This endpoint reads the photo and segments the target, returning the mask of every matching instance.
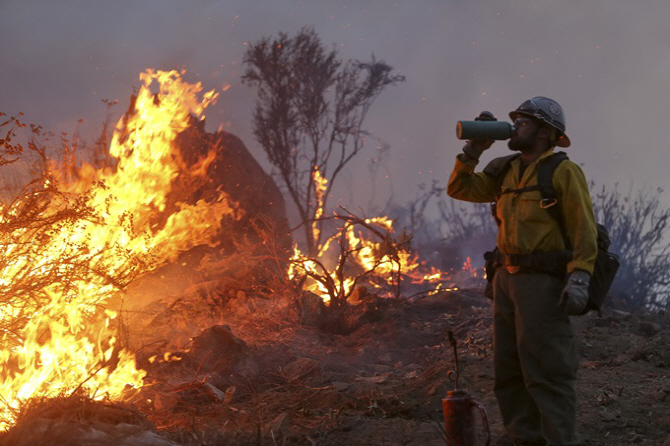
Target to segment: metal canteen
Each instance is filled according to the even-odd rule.
[[[456,135],[459,140],[508,140],[512,135],[513,131],[513,127],[510,123],[503,121],[458,121],[456,128]]]

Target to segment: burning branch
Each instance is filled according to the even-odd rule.
[[[337,214],[321,219],[339,222],[341,226],[319,247],[318,256],[312,257],[304,255],[296,248],[294,256],[291,261],[290,276],[303,282],[310,278],[312,283],[307,283],[308,289],[317,292],[333,307],[344,306],[354,290],[361,284],[365,282],[378,289],[390,284],[394,296],[399,298],[399,289],[403,273],[413,268],[408,263],[410,239],[405,233],[397,240],[390,221],[381,218],[363,219],[342,208],[347,214]],[[330,249],[332,241],[339,247],[336,260],[329,269],[328,265],[332,253]]]

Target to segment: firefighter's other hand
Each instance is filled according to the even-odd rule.
[[[483,152],[491,147],[495,140],[468,140],[463,148],[463,151],[469,158],[478,160]],[[487,111],[482,111],[479,116],[475,118],[475,121],[497,121],[497,119],[491,112]]]
[[[588,300],[588,292],[590,279],[590,275],[586,271],[578,270],[574,270],[569,276],[566,284],[560,296],[559,305],[568,315],[578,315],[583,313],[586,307]]]

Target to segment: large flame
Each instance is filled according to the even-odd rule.
[[[0,263],[0,287],[9,288],[21,277],[22,283],[47,283],[37,291],[40,299],[25,299],[19,309],[10,302],[0,303],[0,321],[6,322],[21,319],[20,331],[0,333],[3,348],[0,358],[0,429],[8,427],[21,401],[35,396],[49,396],[82,388],[95,397],[120,398],[126,388],[141,386],[145,372],[136,368],[133,354],[122,348],[116,334],[117,312],[109,309],[127,280],[176,257],[181,252],[199,244],[210,243],[224,215],[233,213],[224,193],[213,203],[198,202],[194,205],[179,203],[170,207],[167,199],[173,180],[179,175],[202,175],[216,154],[211,153],[188,171],[174,143],[176,136],[188,126],[192,116],[201,117],[204,109],[217,99],[213,91],[200,95],[202,85],[183,82],[180,73],[149,70],[139,76],[143,84],[138,94],[133,111],[118,123],[109,151],[118,163],[116,168],[97,169],[87,163],[80,168],[76,180],[67,182],[64,175],[55,176],[60,191],[41,212],[39,221],[47,221],[73,203],[79,203],[92,218],[78,218],[55,227],[44,240],[34,240],[30,230],[20,227],[2,236],[0,242],[8,254],[5,261]],[[11,256],[12,252],[27,244],[40,244],[29,256]],[[70,273],[76,264],[93,265],[88,275]],[[0,209],[6,221],[15,211],[8,206]],[[150,88],[156,85],[159,91],[154,94]],[[22,204],[20,200],[12,206],[18,209]],[[50,285],[49,277],[59,278]]]

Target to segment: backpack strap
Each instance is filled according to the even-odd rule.
[[[569,246],[568,239],[562,224],[560,205],[558,201],[558,195],[553,185],[553,174],[558,165],[565,160],[569,159],[565,152],[559,151],[545,158],[538,163],[537,180],[537,185],[516,189],[508,189],[501,191],[504,178],[511,165],[511,162],[520,155],[516,154],[494,159],[485,167],[484,172],[495,177],[497,186],[496,201],[502,194],[511,193],[520,193],[530,191],[539,190],[542,196],[540,206],[548,212],[558,223],[567,246]],[[495,201],[492,205],[492,212],[495,218]]]
[[[496,158],[489,162],[487,166],[483,170],[484,173],[492,177],[495,182],[495,200],[490,203],[490,212],[499,227],[501,223],[497,216],[497,202],[501,194],[502,184],[505,176],[511,165],[512,161],[520,156],[519,153]]]
[[[538,188],[542,196],[541,207],[547,210],[552,216],[556,220],[561,224],[561,210],[558,201],[558,196],[553,185],[553,175],[555,170],[562,161],[569,159],[565,152],[560,151],[551,155],[540,162],[538,166]]]
[[[570,247],[569,239],[562,222],[560,205],[558,201],[558,195],[553,185],[553,175],[555,170],[561,162],[569,159],[565,152],[558,151],[540,161],[537,168],[537,185],[516,189],[507,189],[501,192],[501,194],[512,193],[520,193],[530,191],[539,190],[542,196],[540,207],[544,209],[557,221],[566,247]]]
[[[515,189],[507,189],[502,191],[501,194],[512,193],[520,193],[530,191],[539,190],[543,198],[541,206],[546,209],[551,209],[558,201],[558,197],[553,185],[553,175],[555,170],[562,161],[569,159],[565,152],[557,152],[540,161],[538,164],[537,181],[536,185]],[[500,182],[504,177],[504,172],[501,176]]]
[[[561,209],[558,200],[558,195],[554,186],[554,172],[560,163],[568,159],[568,155],[564,152],[557,152],[548,156],[538,163],[537,168],[537,185],[524,187],[517,189],[507,189],[501,192],[501,194],[528,192],[535,190],[539,190],[542,195],[542,201],[540,201],[540,207],[547,210],[552,217],[561,224]]]
[[[493,159],[484,169],[483,172],[495,178],[497,185],[497,197],[506,193],[518,193],[536,190],[541,192],[543,199],[541,205],[544,209],[549,209],[552,214],[557,210],[552,208],[557,202],[557,195],[553,185],[553,174],[555,170],[562,161],[569,159],[565,152],[561,151],[554,153],[541,161],[538,165],[538,180],[537,185],[516,189],[509,189],[501,191],[503,181],[505,176],[511,165],[512,161],[520,156],[520,154],[515,154]],[[560,214],[556,214],[557,219]]]
[[[494,178],[496,182],[496,202],[501,193],[502,184],[505,176],[511,165],[512,161],[520,156],[520,153],[510,155],[496,158],[489,162],[487,166],[483,170],[484,173]]]

